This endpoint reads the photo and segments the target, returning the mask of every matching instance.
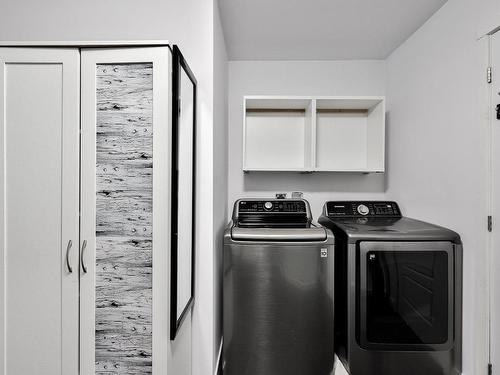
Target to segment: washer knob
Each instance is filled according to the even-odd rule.
[[[369,209],[366,205],[362,204],[360,204],[357,208],[358,213],[364,216],[369,214]]]
[[[273,203],[268,201],[269,202],[265,202],[264,204],[264,208],[267,210],[271,210],[273,207]]]

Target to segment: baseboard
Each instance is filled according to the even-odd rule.
[[[221,338],[221,339],[218,352],[217,361],[216,363],[214,375],[222,375],[222,352],[223,342],[223,338]]]

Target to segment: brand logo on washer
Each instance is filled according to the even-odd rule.
[[[321,257],[324,258],[328,257],[328,249],[326,248],[322,248],[321,251]]]

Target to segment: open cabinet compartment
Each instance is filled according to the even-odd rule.
[[[385,97],[311,97],[245,96],[244,100],[243,159],[243,172],[259,171],[284,172],[288,171],[303,172],[360,172],[365,173],[384,172],[385,158]]]
[[[309,98],[291,97],[244,97],[244,114],[243,171],[309,171],[313,168],[312,159],[311,139],[314,113],[313,100]]]
[[[362,172],[384,172],[385,128],[385,102],[383,97],[340,97],[336,98],[316,98],[315,171],[339,171]]]

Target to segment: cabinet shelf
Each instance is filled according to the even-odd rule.
[[[385,97],[318,97],[244,96],[243,172],[354,172],[365,173],[384,172],[385,156]]]

